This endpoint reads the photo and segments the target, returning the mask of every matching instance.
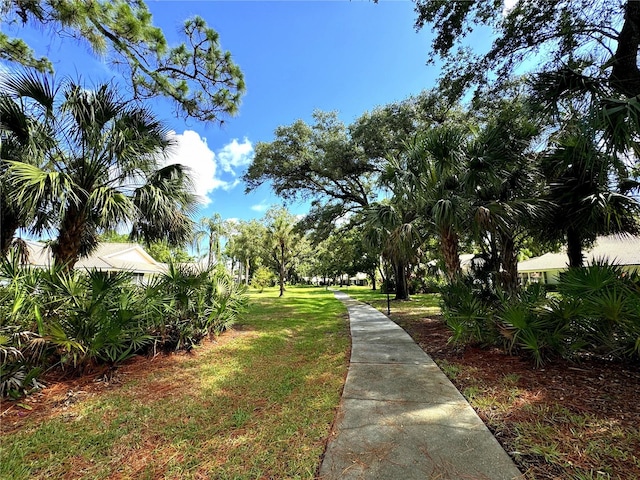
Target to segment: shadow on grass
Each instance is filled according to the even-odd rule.
[[[291,289],[279,300],[271,291],[264,295],[252,294],[250,312],[239,324],[247,331],[218,346],[202,349],[200,353],[157,369],[144,376],[91,399],[69,406],[62,414],[2,439],[1,478],[100,478],[198,478],[205,476],[220,478],[314,478],[339,401],[348,363],[349,338],[343,305],[324,289]]]

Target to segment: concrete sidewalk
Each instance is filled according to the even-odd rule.
[[[368,305],[355,301],[342,292],[335,292],[336,297],[348,306],[352,340],[351,361],[337,418],[320,471],[321,480],[348,479],[409,480],[414,479],[463,480],[480,479],[509,480],[523,478],[512,461],[467,402],[431,359],[411,338],[407,333],[384,315]]]

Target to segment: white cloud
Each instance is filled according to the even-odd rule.
[[[251,210],[258,212],[263,212],[267,210],[271,206],[263,202],[262,203],[250,206]]]
[[[200,136],[196,131],[186,130],[181,134],[172,131],[169,136],[174,140],[175,144],[164,163],[165,165],[179,163],[190,168],[196,194],[200,197],[202,202],[207,206],[211,201],[210,194],[217,189],[228,191],[240,184],[240,179],[232,178],[227,180],[222,178],[222,173],[227,172],[235,176],[234,168],[249,164],[253,157],[253,147],[246,137],[241,144],[235,139],[221,149],[218,155],[208,146],[206,138]]]
[[[218,153],[218,157],[221,168],[226,172],[230,173],[235,176],[237,168],[249,165],[253,159],[254,151],[251,142],[245,137],[242,143],[239,143],[237,139],[233,139],[230,143],[224,146]]]

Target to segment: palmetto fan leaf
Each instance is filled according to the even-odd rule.
[[[66,172],[54,171],[48,171],[35,165],[17,161],[9,161],[8,181],[13,182],[15,192],[12,199],[18,204],[36,206],[50,206],[54,198],[60,202],[77,204],[80,200],[78,194],[82,192],[74,186],[73,180]]]
[[[190,217],[194,212],[196,204],[195,195],[190,191],[191,185],[191,179],[186,168],[178,164],[172,164],[153,172],[147,179],[146,184],[136,189],[133,195],[133,203],[136,209],[136,214],[132,232],[133,238],[140,238],[147,242],[159,238],[165,239],[172,245],[179,245],[191,240],[194,224]]]
[[[161,168],[159,162],[171,143],[165,127],[147,110],[124,100],[111,84],[103,84],[90,89],[71,81],[61,86],[62,100],[58,102],[57,91],[47,77],[32,74],[19,76],[8,81],[12,89],[8,95],[0,95],[0,102],[15,120],[16,138],[28,138],[20,152],[38,160],[27,163],[19,157],[11,160],[7,173],[14,183],[10,198],[16,203],[38,213],[32,225],[36,234],[46,227],[58,233],[51,247],[56,262],[71,267],[80,256],[90,252],[95,245],[98,231],[129,223],[134,225],[133,235],[148,242],[157,239],[167,239],[173,244],[183,243],[189,239],[193,224],[190,218],[195,206],[195,197],[191,192],[192,186],[187,170],[177,164]],[[14,103],[22,109],[18,110],[8,102],[24,92],[31,101]]]
[[[23,99],[28,98],[34,102],[43,109],[45,114],[49,116],[54,113],[55,100],[58,90],[54,82],[51,78],[40,75],[32,71],[24,71],[19,73],[4,76],[0,82],[0,87],[2,87],[8,97]]]
[[[612,150],[623,154],[630,150],[635,154],[637,159],[640,155],[640,100],[636,97],[626,99],[604,98],[600,100],[600,108],[596,110],[595,114],[596,118],[596,124],[602,128],[604,141]]]

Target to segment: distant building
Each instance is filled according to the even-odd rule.
[[[640,271],[640,237],[632,236],[611,236],[599,237],[593,247],[589,251],[584,252],[585,260],[585,265],[590,265],[595,261],[605,259],[610,263],[622,266],[627,271]],[[558,253],[549,253],[518,263],[518,273],[522,283],[535,283],[554,284],[558,283],[558,276],[560,272],[567,270],[569,261],[565,251]]]
[[[115,272],[129,272],[133,274],[135,283],[142,283],[151,276],[166,273],[166,265],[155,261],[144,249],[141,245],[134,243],[113,243],[105,242],[100,244],[89,256],[80,258],[73,268],[77,270],[89,270],[96,269],[100,271]],[[47,268],[54,263],[51,251],[45,243],[30,241],[26,241],[28,252],[28,264],[36,267]]]

